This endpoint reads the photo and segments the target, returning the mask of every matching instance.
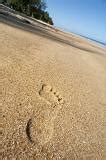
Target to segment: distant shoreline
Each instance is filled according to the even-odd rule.
[[[73,34],[87,39],[88,40],[92,41],[93,42],[97,42],[95,43],[104,47],[106,47],[106,43],[99,41],[89,37],[87,37],[83,35],[81,35],[79,34],[66,29],[65,28],[57,27],[59,29],[65,32]]]
[[[94,39],[84,36],[81,36],[91,41],[96,42],[96,43],[105,47],[106,47],[106,44],[100,41],[98,41]]]
[[[55,26],[52,26],[46,23],[35,18],[33,19],[36,20],[36,21],[46,25],[52,28],[55,28],[61,30],[61,31],[70,33],[75,35],[78,36],[85,38],[88,40],[92,41],[93,42],[97,42],[95,43],[103,47],[106,47],[106,44],[100,41],[87,37],[83,35],[81,35],[77,33],[71,31],[65,28],[63,28],[53,25]],[[0,5],[9,9],[9,10],[17,12],[17,11],[14,10],[9,7],[6,6],[2,4],[0,4]],[[29,17],[27,18],[33,18],[31,17],[27,16]],[[20,12],[20,14],[21,14],[21,13]]]

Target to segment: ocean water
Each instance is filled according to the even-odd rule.
[[[82,36],[83,37],[98,44],[98,45],[102,45],[103,47],[106,47],[106,43],[88,37],[90,37]],[[81,35],[80,35],[81,36]]]
[[[71,33],[77,35],[75,36],[79,36],[89,40],[96,43],[97,44],[101,46],[106,47],[106,43],[99,41],[89,37],[76,33],[64,28],[58,27],[59,29],[65,32]]]

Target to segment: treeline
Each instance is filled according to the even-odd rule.
[[[29,16],[33,16],[35,18],[43,21],[49,24],[53,25],[53,21],[48,12],[46,11],[45,11],[47,7],[47,5],[45,1],[43,0],[4,0],[4,3],[8,3],[10,7]]]

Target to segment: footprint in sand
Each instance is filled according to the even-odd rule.
[[[53,106],[54,104],[54,106],[57,105],[63,104],[63,102],[64,102],[62,97],[61,96],[57,91],[56,93],[56,90],[50,86],[45,84],[43,84],[41,90],[39,91],[39,95],[45,99],[47,101]]]
[[[45,100],[44,103],[44,107],[43,105],[40,112],[37,116],[35,115],[34,117],[30,118],[27,124],[26,131],[27,136],[30,142],[35,143],[40,143],[38,144],[43,145],[47,143],[52,138],[54,127],[54,121],[56,117],[59,112],[60,108],[61,109],[64,102],[62,97],[60,96],[58,92],[54,91],[56,90],[51,87],[51,86],[44,84],[43,84],[40,91],[39,90],[39,95]]]

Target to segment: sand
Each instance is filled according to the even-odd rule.
[[[80,46],[86,47],[89,51],[89,49],[95,50],[95,52],[86,51],[61,43],[50,40],[39,36],[1,23],[0,26],[0,95],[1,121],[0,133],[1,135],[1,159],[6,160],[81,160],[105,160],[105,118],[106,96],[106,49],[95,45],[83,39],[74,37],[63,33],[59,34],[58,32],[52,34],[57,34]]]

